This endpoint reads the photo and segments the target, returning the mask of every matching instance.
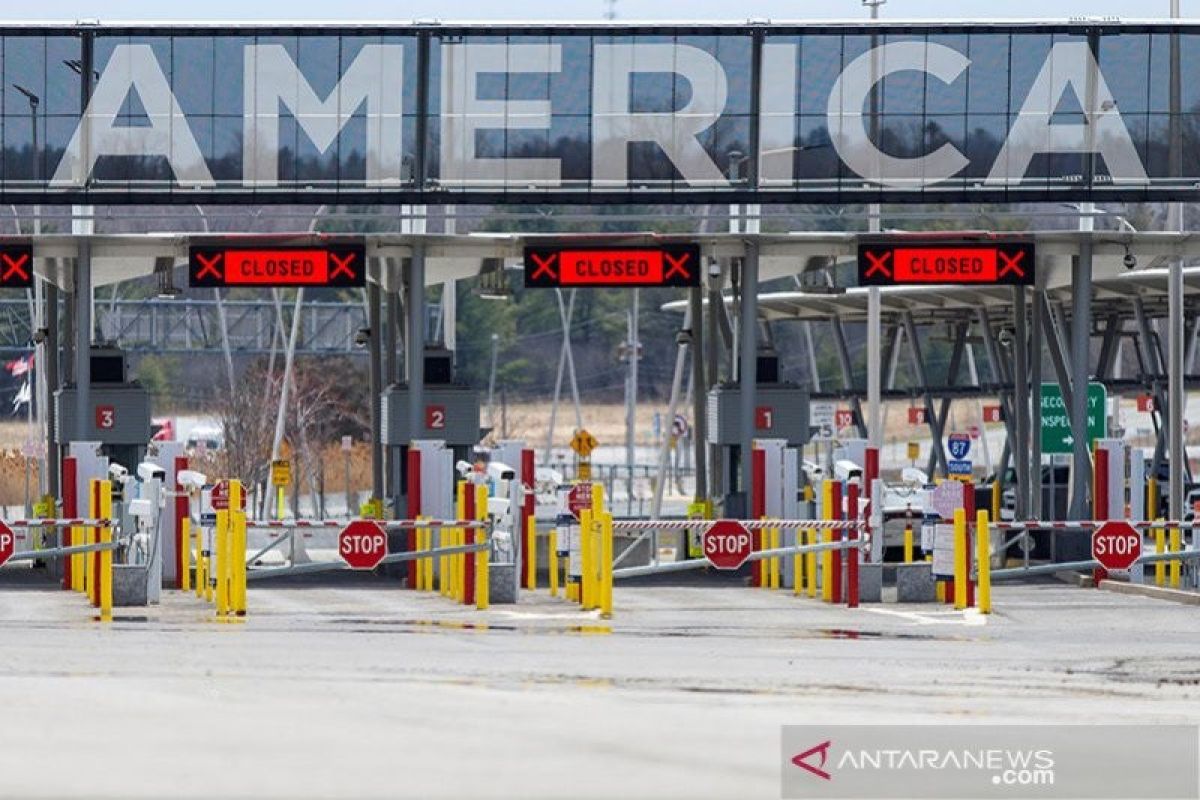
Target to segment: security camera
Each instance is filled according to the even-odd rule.
[[[129,475],[127,468],[117,463],[111,463],[108,468],[108,474],[111,480],[115,480],[119,481],[124,479]]]
[[[154,511],[154,507],[151,501],[145,498],[138,498],[130,501],[127,509],[130,515],[144,519],[149,519],[153,517]]]
[[[148,481],[154,479],[165,480],[165,470],[158,465],[151,462],[141,462],[138,466],[137,470],[139,478],[144,481]]]
[[[208,479],[206,475],[197,471],[189,470],[182,470],[177,475],[177,481],[184,489],[190,492],[195,492],[200,490],[208,483]]]
[[[999,344],[1003,347],[1007,348],[1011,347],[1015,339],[1014,334],[1009,328],[1003,328],[999,331],[998,338]]]
[[[1123,260],[1123,267],[1127,270],[1134,270],[1138,265],[1137,259],[1127,248]]]
[[[49,330],[44,327],[34,330],[32,337],[32,341],[34,345],[40,345],[47,341],[49,337]]]
[[[369,342],[371,334],[370,328],[361,328],[356,331],[354,339],[354,344],[358,347],[362,348],[367,346]]]
[[[455,465],[456,470],[462,478],[466,478],[473,470],[473,465],[464,460],[458,460]]]
[[[501,462],[490,462],[487,466],[487,476],[493,480],[504,481],[512,480],[515,476],[515,469]]]

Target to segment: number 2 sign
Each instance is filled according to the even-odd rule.
[[[427,405],[425,409],[425,425],[427,429],[434,430],[444,429],[446,426],[446,410],[444,405]]]
[[[111,405],[97,405],[95,408],[95,427],[100,430],[110,430],[114,428],[116,423],[115,407]]]

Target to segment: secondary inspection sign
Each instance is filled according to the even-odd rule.
[[[1057,383],[1043,383],[1041,390],[1041,449],[1043,454],[1068,454],[1073,452],[1074,442],[1069,418],[1060,387]],[[1106,437],[1107,392],[1104,386],[1098,383],[1089,383],[1087,389],[1087,414],[1088,448],[1097,439]]]

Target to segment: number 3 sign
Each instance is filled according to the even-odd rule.
[[[110,430],[114,428],[116,422],[115,407],[111,405],[99,405],[95,407],[95,428],[102,430]]]

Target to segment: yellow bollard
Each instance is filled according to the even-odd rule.
[[[276,509],[276,516],[277,520],[281,520],[285,518],[285,508],[286,504],[285,489],[286,488],[282,485],[277,486]]]
[[[550,596],[554,597],[558,597],[559,579],[559,566],[557,552],[557,530],[553,528],[549,530],[548,553],[549,583]]]
[[[968,567],[966,554],[967,546],[967,530],[965,509],[955,509],[954,520],[954,580],[955,584],[954,593],[954,605],[956,610],[964,610],[966,606],[966,598]]]
[[[182,541],[183,555],[181,561],[180,590],[186,592],[190,591],[191,585],[190,546],[191,541],[190,522],[190,518],[185,517],[180,521],[181,527],[179,541]]]
[[[536,570],[537,564],[537,538],[536,519],[533,515],[527,519],[525,543],[526,573],[526,589],[531,590],[537,590]]]
[[[1161,528],[1154,528],[1155,553],[1160,555],[1166,552],[1166,541],[1165,530]],[[1158,561],[1154,563],[1155,579],[1155,584],[1161,587],[1166,585],[1166,561]]]
[[[94,564],[95,552],[86,552],[84,566],[84,591],[90,603],[95,606],[98,602],[95,592],[94,580],[95,574]],[[98,479],[91,479],[88,483],[88,517],[95,519],[99,514],[97,491]],[[95,544],[98,540],[96,527],[90,526],[85,529],[85,544],[90,545]]]
[[[111,621],[113,605],[113,550],[104,550],[99,553],[99,585],[96,590],[101,621]],[[100,516],[105,519],[112,519],[112,485],[110,480],[100,481]],[[105,526],[99,529],[99,539],[101,544],[113,544],[113,532],[111,526]]]
[[[71,589],[77,592],[82,592],[84,585],[84,555],[80,553],[70,555],[71,565]],[[79,527],[71,527],[68,533],[68,542],[70,546],[75,546],[83,543],[84,538],[83,529]]]
[[[987,511],[979,510],[977,514],[977,539],[976,543],[978,583],[977,594],[977,605],[980,612],[986,614],[991,613],[990,539],[989,516]]]
[[[782,567],[781,558],[777,556],[770,559],[770,589],[779,589],[781,585],[781,579]],[[779,549],[780,545],[781,535],[780,529],[773,528],[769,530],[770,549]]]
[[[195,593],[197,598],[203,599],[207,580],[204,570],[206,558],[205,558],[203,544],[203,526],[198,525],[192,530],[194,559],[195,563]]]
[[[246,563],[247,541],[245,501],[241,480],[229,480],[230,502],[231,547],[230,570],[231,589],[230,608],[231,612],[238,616],[245,616],[247,611],[247,567]]]
[[[1177,559],[1171,559],[1169,565],[1170,587],[1176,589],[1180,588],[1182,560]],[[1170,530],[1170,551],[1178,554],[1181,550],[1181,531],[1177,528]]]
[[[209,530],[207,543],[205,551],[203,568],[205,577],[204,588],[204,597],[207,602],[214,603],[215,601],[214,593],[216,585],[216,581],[212,569],[214,555],[216,551],[216,536],[215,527]]]
[[[414,565],[415,575],[415,589],[422,592],[425,588],[425,578],[424,559],[420,557],[425,548],[424,545],[424,535],[425,531],[418,527],[413,533],[415,544],[415,554],[416,560]],[[422,521],[422,517],[419,516],[414,519],[418,522]]]
[[[914,553],[914,533],[911,525],[906,523],[903,540],[904,563],[908,564],[913,563]]]
[[[477,610],[485,610],[489,607],[490,577],[489,573],[490,557],[490,547],[475,553],[475,597]],[[487,517],[488,490],[486,486],[476,486],[476,521],[486,521]],[[474,543],[479,544],[489,544],[487,528],[476,528],[474,532]]]
[[[435,581],[435,557],[431,555],[427,555],[422,561],[422,568],[425,577],[424,584],[425,590],[431,592],[436,590]],[[429,551],[435,549],[434,539],[437,534],[434,529],[426,529],[424,532],[424,550]]]
[[[581,560],[580,593],[580,603],[583,610],[589,610],[593,607],[592,568],[592,525],[593,509],[582,509],[580,513],[580,548]]]
[[[1147,519],[1154,520],[1158,519],[1158,510],[1159,500],[1158,483],[1156,478],[1150,477],[1147,481],[1147,500],[1146,504],[1147,514]]]
[[[1001,482],[997,479],[992,482],[991,495],[991,514],[990,519],[999,520],[1000,518],[1002,496],[1001,489]]]
[[[807,596],[815,599],[817,595],[817,552],[810,552],[805,555],[806,564]],[[809,529],[807,533],[807,543],[813,545],[818,544],[818,535],[816,529]]]
[[[804,554],[800,553],[795,553],[792,558],[793,576],[793,596],[799,596],[803,593],[805,583]],[[795,534],[795,543],[802,546],[805,542],[805,535],[803,530],[796,529]]]
[[[215,577],[216,612],[220,616],[226,615],[229,608],[229,587],[227,579],[228,563],[228,548],[229,510],[217,510],[215,514],[216,520],[214,537],[215,543],[216,572]]]
[[[833,550],[822,551],[821,566],[821,579],[822,599],[826,602],[833,602],[833,584],[831,577],[833,570]],[[828,479],[823,482],[822,505],[822,517],[826,520],[833,519],[833,481]],[[826,543],[833,543],[833,529],[825,529],[823,538]]]
[[[604,512],[601,517],[602,527],[600,535],[600,564],[602,579],[602,583],[600,603],[602,617],[607,619],[612,617],[613,609],[613,570],[612,566],[613,558],[613,522],[612,513]]]

